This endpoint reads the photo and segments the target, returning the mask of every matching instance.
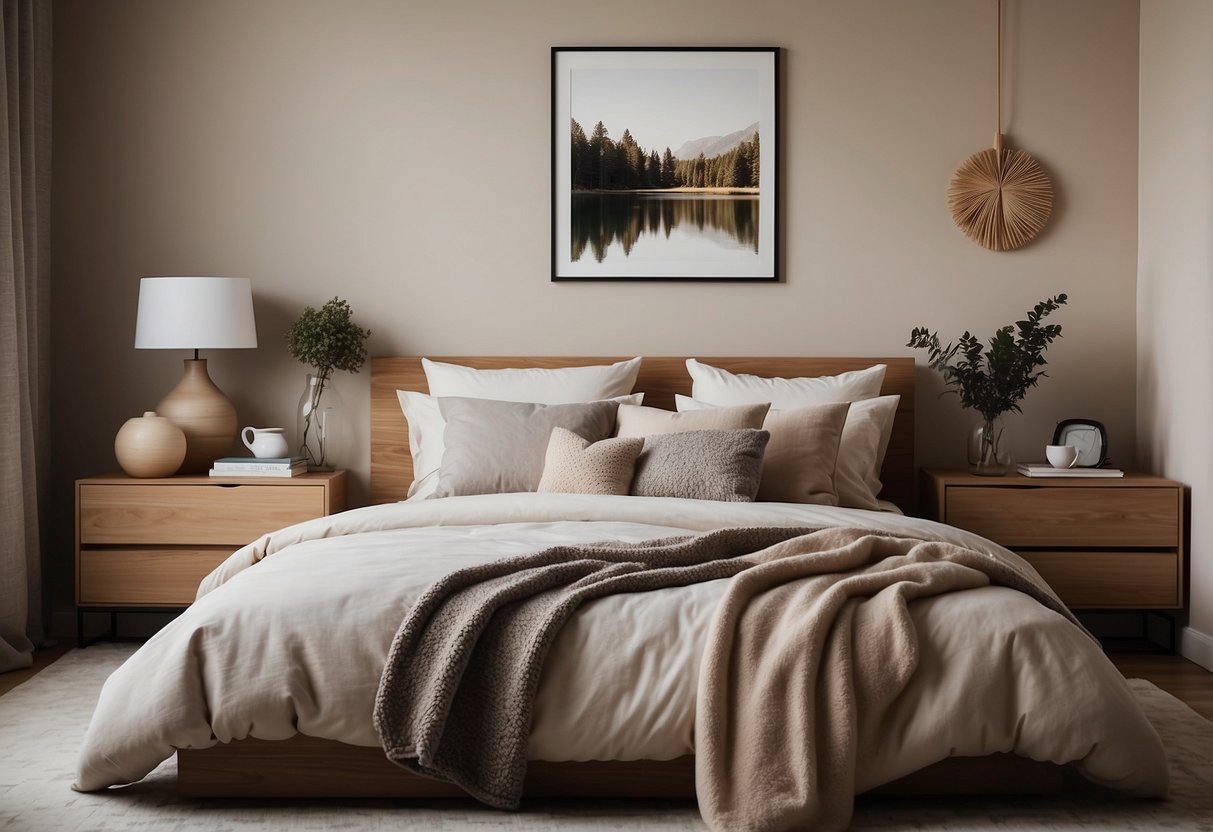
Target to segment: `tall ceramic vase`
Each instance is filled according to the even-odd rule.
[[[994,418],[985,418],[974,427],[969,443],[969,462],[972,473],[983,476],[1003,476],[1010,472],[1014,465],[1010,447],[1010,442],[1006,432],[1003,418],[999,416]]]
[[[297,428],[297,454],[305,458],[309,470],[327,471],[335,469],[335,457],[340,455],[345,438],[343,402],[330,377],[324,378],[308,373],[303,393],[299,401]]]
[[[209,377],[206,359],[185,359],[185,372],[177,386],[163,398],[156,408],[155,413],[170,420],[180,428],[185,435],[187,446],[185,457],[177,473],[206,473],[215,459],[230,453],[238,426],[235,407]]]

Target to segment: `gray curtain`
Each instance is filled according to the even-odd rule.
[[[51,44],[51,0],[3,0],[0,40],[3,68],[0,85],[5,108],[0,111],[0,469],[3,479],[0,489],[0,672],[31,665],[33,646],[42,640],[41,557],[48,476],[49,245]]]

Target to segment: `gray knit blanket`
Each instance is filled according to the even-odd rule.
[[[498,808],[517,808],[522,796],[533,707],[545,656],[564,623],[585,602],[612,594],[650,591],[731,577],[756,564],[749,555],[811,530],[800,528],[738,528],[630,545],[613,543],[557,547],[455,571],[433,584],[411,609],[394,638],[376,698],[374,722],[387,757],[406,770],[456,784],[482,802]]]

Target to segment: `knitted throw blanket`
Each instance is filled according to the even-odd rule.
[[[715,830],[842,829],[850,820],[856,761],[864,755],[859,728],[861,720],[877,720],[907,682],[917,665],[917,636],[906,604],[913,599],[997,583],[1025,591],[1073,620],[1066,609],[1007,561],[955,545],[842,529],[741,528],[630,545],[562,546],[457,571],[431,585],[408,614],[394,638],[375,703],[374,723],[388,758],[410,771],[455,783],[481,801],[499,808],[517,808],[522,796],[532,711],[544,658],[560,628],[583,602],[610,594],[638,592],[734,577],[708,635],[699,683],[695,730],[697,794],[706,823]]]
[[[499,808],[517,808],[522,794],[532,711],[544,658],[564,622],[586,601],[611,594],[644,591],[727,578],[755,564],[745,556],[806,532],[802,529],[751,528],[722,530],[694,537],[660,539],[636,545],[610,544],[559,547],[454,571],[432,585],[410,610],[393,640],[376,699],[374,723],[389,760],[415,772],[457,784],[478,800]]]

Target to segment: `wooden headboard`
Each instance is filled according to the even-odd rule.
[[[701,357],[704,362],[736,373],[788,377],[831,375],[884,363],[888,365],[881,394],[902,396],[882,473],[883,489],[880,495],[908,513],[914,511],[914,361],[913,357],[866,358],[798,357]],[[371,359],[371,502],[378,504],[403,499],[412,480],[412,463],[409,451],[407,423],[401,411],[396,393],[400,389],[429,392],[420,357],[384,357]],[[634,391],[645,393],[644,405],[673,410],[675,394],[691,395],[691,382],[683,357],[644,357]],[[556,368],[614,363],[628,357],[436,357],[432,359],[483,369],[518,367]]]

